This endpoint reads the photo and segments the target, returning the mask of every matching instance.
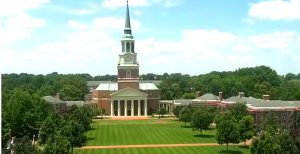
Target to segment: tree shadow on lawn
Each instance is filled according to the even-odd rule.
[[[229,151],[225,150],[221,150],[220,152],[219,150],[219,153],[226,154],[243,154],[243,152],[242,151],[228,150]]]
[[[197,134],[192,136],[194,136],[194,137],[207,138],[214,138],[215,136],[214,135],[204,134]]]
[[[238,148],[249,149],[249,146],[247,145],[241,145],[237,147],[240,147]]]
[[[187,128],[191,128],[191,126],[182,126],[180,127]]]
[[[95,140],[95,137],[88,137],[87,136],[86,141]]]

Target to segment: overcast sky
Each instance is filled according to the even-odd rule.
[[[132,30],[136,41],[136,49],[140,66],[140,73],[154,73],[158,74],[179,72],[194,75],[206,73],[213,71],[232,71],[239,68],[263,65],[269,66],[274,69],[280,74],[293,73],[300,73],[300,0],[268,0],[264,1],[250,0],[220,0],[216,1],[208,0],[129,0]],[[120,40],[122,36],[124,25],[126,0],[11,0],[0,0],[0,57],[2,73],[22,73],[47,74],[52,72],[67,73],[88,73],[92,75],[117,74],[117,67],[118,55],[121,51]]]

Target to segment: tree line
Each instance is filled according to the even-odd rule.
[[[245,92],[245,95],[257,98],[262,98],[262,95],[266,94],[270,95],[273,100],[279,99],[282,100],[300,100],[300,73],[297,75],[290,73],[284,76],[278,75],[275,70],[265,66],[259,66],[257,67],[242,68],[234,71],[214,72],[209,73],[196,76],[192,76],[185,74],[178,73],[172,74],[168,74],[166,73],[162,75],[161,80],[162,81],[159,87],[161,91],[161,95],[162,99],[180,99],[178,98],[194,99],[196,96],[196,92],[200,92],[200,94],[211,93],[216,95],[220,92],[224,92],[224,97],[227,98],[232,96],[236,96],[240,91]]]

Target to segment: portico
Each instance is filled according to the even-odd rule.
[[[148,111],[147,104],[147,98],[148,94],[142,92],[132,88],[128,87],[116,92],[111,94],[111,116],[147,116],[147,109]]]

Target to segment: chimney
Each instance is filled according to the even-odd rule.
[[[243,92],[239,92],[238,95],[239,98],[241,98],[245,96],[245,93]]]
[[[56,93],[55,98],[60,99],[60,93]]]
[[[221,102],[223,99],[223,92],[219,92],[219,98]]]
[[[263,95],[263,100],[267,101],[270,100],[270,95]]]
[[[196,91],[196,98],[200,97],[201,93],[200,91]]]

